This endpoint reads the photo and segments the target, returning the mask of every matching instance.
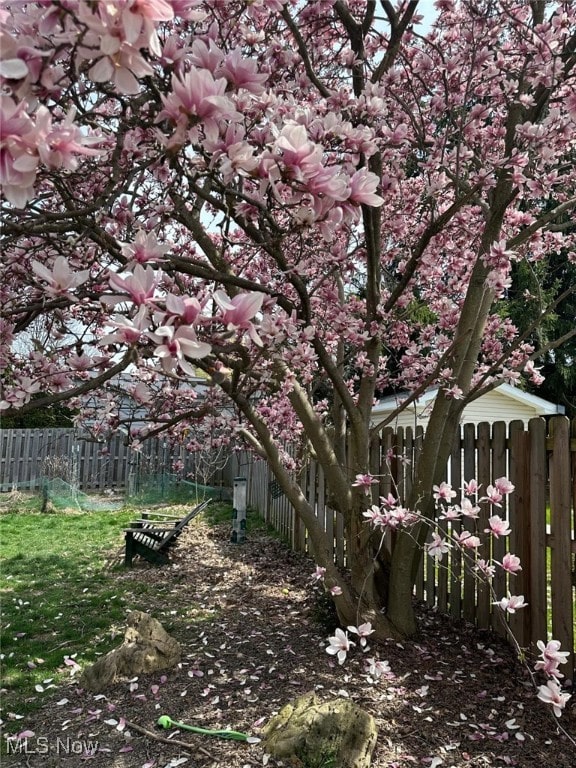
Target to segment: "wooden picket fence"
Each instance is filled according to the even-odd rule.
[[[521,558],[522,571],[512,576],[497,567],[492,592],[478,577],[471,558],[455,547],[439,562],[429,557],[423,558],[415,589],[416,598],[441,611],[474,624],[479,628],[507,634],[501,609],[493,603],[508,592],[524,596],[527,607],[509,616],[509,627],[520,645],[532,658],[536,652],[536,640],[553,637],[562,643],[562,648],[571,652],[568,663],[562,670],[568,680],[575,677],[576,554],[576,420],[571,424],[565,416],[556,416],[547,422],[540,418],[531,420],[526,428],[523,422],[463,425],[455,442],[446,471],[446,478],[458,491],[465,480],[476,479],[485,488],[498,477],[506,476],[515,484],[515,491],[503,504],[500,516],[508,519],[512,532],[510,537],[495,539],[481,548],[478,558],[501,560],[507,551]],[[238,454],[234,471],[247,479],[247,499],[295,550],[309,552],[308,537],[287,500],[279,491],[266,462],[246,454]],[[408,429],[395,431],[387,428],[373,447],[372,473],[380,476],[380,485],[375,494],[385,495],[390,492],[404,500],[410,489],[413,469],[417,464],[423,431]],[[345,568],[347,548],[342,517],[327,505],[323,469],[311,461],[299,478],[301,486],[333,544],[334,562]],[[442,523],[445,533],[460,533],[462,529],[483,531],[488,526],[489,508],[483,503],[479,519]],[[393,538],[388,534],[384,546],[393,547]]]
[[[66,428],[42,428],[38,429],[0,429],[0,492],[39,488],[45,477],[59,477],[85,492],[120,491],[125,489],[135,475],[154,475],[174,472],[175,461],[181,464],[180,474],[184,477],[194,476],[197,457],[180,446],[173,447],[165,440],[157,438],[145,442],[140,450],[135,450],[126,444],[125,436],[116,434],[107,442],[96,441],[83,434],[78,430]],[[226,479],[225,472],[219,470],[210,477],[210,482],[221,486]]]

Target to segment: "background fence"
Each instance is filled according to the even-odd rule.
[[[509,617],[510,627],[522,647],[534,650],[536,641],[551,635],[562,643],[563,649],[572,651],[568,665],[562,669],[568,679],[575,677],[574,665],[576,568],[576,421],[571,424],[566,417],[556,416],[547,423],[542,419],[532,419],[526,428],[523,422],[464,425],[456,439],[445,476],[457,490],[464,480],[476,478],[484,488],[497,477],[508,476],[517,489],[503,504],[501,515],[509,520],[512,533],[509,539],[496,539],[482,547],[477,557],[500,560],[508,550],[521,558],[522,571],[512,576],[498,568],[493,584],[496,595],[523,594],[528,606]],[[416,586],[416,598],[457,618],[474,623],[478,628],[491,629],[503,634],[502,611],[492,604],[495,597],[466,564],[463,552],[455,547],[439,562],[429,557],[423,558]],[[296,518],[288,501],[279,491],[266,462],[240,453],[234,472],[247,477],[247,500],[296,550],[309,552],[308,535]],[[407,429],[395,432],[388,428],[373,446],[371,472],[380,476],[380,496],[391,492],[404,499],[410,490],[413,469],[417,464],[423,431]],[[326,505],[326,489],[322,468],[312,461],[300,476],[301,486],[333,544],[334,561],[345,568],[347,547],[342,516]],[[460,533],[462,529],[483,531],[488,525],[489,505],[481,505],[480,520],[442,521],[446,533]],[[391,550],[395,542],[389,534],[384,545]],[[468,566],[474,564],[468,555]]]
[[[96,441],[73,429],[46,428],[42,429],[0,429],[0,492],[39,488],[44,478],[59,477],[83,491],[122,491],[138,478],[176,473],[183,478],[191,478],[200,483],[217,485],[230,484],[225,469],[226,457],[209,452],[189,453],[181,446],[172,446],[168,441],[157,438],[144,442],[140,450],[136,450],[125,444],[125,436],[118,434],[106,443]]]
[[[567,649],[574,649],[576,526],[576,423],[558,415],[547,422],[534,418],[525,429],[523,422],[464,425],[456,439],[445,474],[455,489],[474,476],[485,488],[495,477],[508,476],[517,488],[503,509],[513,531],[509,539],[494,539],[491,551],[480,550],[479,557],[501,559],[507,550],[521,557],[523,571],[512,577],[498,569],[494,587],[498,597],[510,592],[524,595],[529,606],[510,617],[510,624],[522,647],[530,647],[550,633]],[[180,476],[215,485],[229,485],[236,474],[247,478],[247,501],[298,551],[309,552],[308,535],[274,480],[267,463],[246,452],[235,453],[225,467],[221,457],[192,454],[161,439],[146,441],[141,451],[132,450],[119,435],[106,444],[87,440],[74,429],[42,429],[34,430],[0,430],[0,491],[39,487],[48,470],[85,491],[124,490],[130,478],[173,472],[177,464]],[[439,564],[431,558],[423,559],[416,586],[416,596],[431,606],[484,628],[502,632],[501,612],[492,605],[494,597],[466,566],[462,552],[454,547]],[[408,429],[395,432],[388,428],[373,446],[371,472],[380,476],[379,495],[392,492],[404,500],[410,489],[413,469],[417,464],[423,432]],[[299,477],[302,488],[333,545],[334,561],[346,568],[347,547],[342,516],[327,505],[323,469],[312,461]],[[443,522],[447,533],[458,533],[474,524],[474,520]],[[487,527],[488,510],[483,508],[477,525],[480,531]],[[395,541],[388,535],[385,545],[391,551]],[[574,653],[569,662],[574,680]]]

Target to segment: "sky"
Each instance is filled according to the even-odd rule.
[[[419,0],[417,13],[424,16],[424,21],[419,30],[421,32],[426,31],[438,13],[434,7],[435,0]]]

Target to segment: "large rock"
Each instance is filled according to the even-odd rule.
[[[120,677],[132,677],[155,672],[173,667],[181,660],[181,645],[165,631],[160,622],[143,612],[133,610],[128,617],[124,641],[120,647],[110,652],[84,671],[80,678],[79,682],[82,687],[95,692],[100,692],[113,683]]]
[[[341,698],[321,703],[313,693],[309,693],[288,704],[269,722],[264,730],[263,746],[266,752],[278,759],[291,760],[292,765],[310,768],[369,768],[372,754],[377,738],[377,728],[373,717],[350,700]]]

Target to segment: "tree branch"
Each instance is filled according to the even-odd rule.
[[[530,237],[547,224],[560,216],[576,207],[576,196],[557,206],[556,208],[548,212],[521,231],[519,234],[507,241],[506,246],[507,249],[514,249],[526,242]]]
[[[290,15],[285,5],[281,14],[289,28],[296,42],[298,50],[300,55],[309,79],[323,97],[327,99],[330,95],[330,91],[319,79],[314,71],[309,57],[307,48],[303,38],[296,24]]]
[[[390,22],[391,28],[390,41],[385,55],[373,74],[371,80],[372,83],[377,83],[382,77],[391,67],[395,60],[399,50],[402,38],[418,6],[418,0],[410,0],[403,15],[399,21],[392,4],[389,0],[383,0],[382,4]]]
[[[164,744],[177,746],[193,754],[201,753],[209,758],[214,759],[213,755],[202,747],[196,744],[190,744],[186,742],[172,738],[167,738],[159,735],[130,721],[124,720],[125,724],[127,728],[142,734],[148,738]]]
[[[74,389],[65,391],[34,400],[32,400],[19,408],[10,408],[2,412],[5,416],[20,415],[38,409],[50,406],[54,404],[78,397],[100,387],[106,382],[127,368],[130,363],[134,362],[135,356],[134,350],[128,349],[121,361],[106,372],[87,381]]]

